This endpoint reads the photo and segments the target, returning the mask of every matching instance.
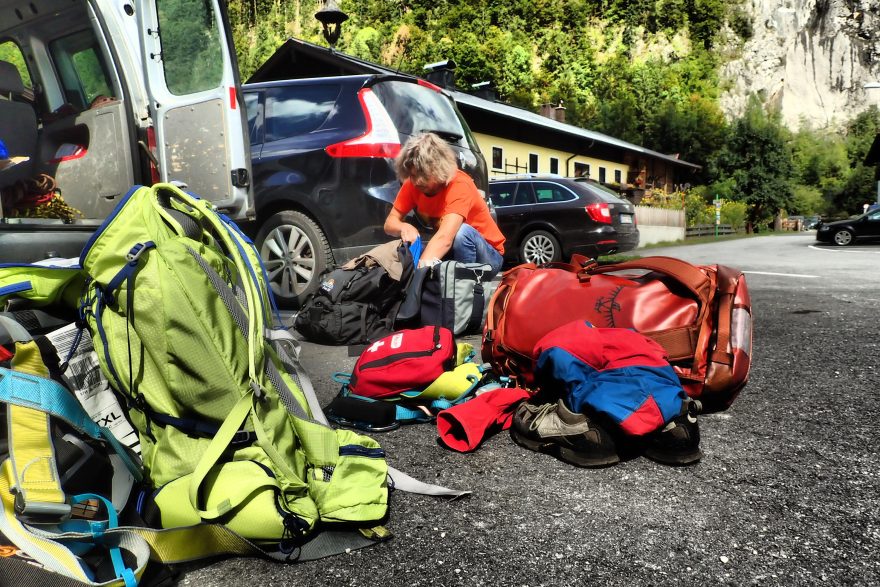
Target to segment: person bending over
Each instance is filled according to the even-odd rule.
[[[505,239],[491,215],[487,203],[480,195],[472,179],[457,167],[454,150],[442,139],[434,133],[424,133],[408,140],[395,160],[395,168],[402,185],[384,225],[385,233],[411,244],[420,236],[419,230],[404,218],[413,210],[423,225],[435,231],[421,254],[419,267],[428,266],[442,259],[490,264],[495,275],[502,267]]]

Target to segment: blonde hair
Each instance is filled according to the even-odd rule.
[[[432,179],[446,184],[453,178],[458,168],[455,153],[448,143],[434,133],[426,132],[409,139],[395,159],[395,168],[397,175],[401,182],[414,177]]]

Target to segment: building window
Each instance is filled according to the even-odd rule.
[[[552,157],[549,159],[550,173],[554,174],[558,174],[559,172],[559,159],[555,157]]]
[[[599,167],[599,176],[598,180],[601,184],[606,182],[606,168],[602,167]]]
[[[538,173],[538,155],[533,153],[529,155],[529,173]]]
[[[502,148],[498,147],[492,147],[492,169],[502,169],[503,165],[503,152]]]
[[[590,178],[590,165],[582,163],[574,163],[574,177],[581,177]]]
[[[621,170],[617,169],[615,170],[614,171],[614,179],[615,183],[620,184],[621,182]]]

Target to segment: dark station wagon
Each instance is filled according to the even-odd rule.
[[[499,227],[506,238],[505,260],[510,263],[532,262],[537,264],[565,260],[576,253],[592,257],[633,250],[639,245],[639,233],[636,223],[634,206],[611,190],[586,178],[564,178],[560,176],[531,174],[497,179],[490,181],[490,198],[495,208]]]

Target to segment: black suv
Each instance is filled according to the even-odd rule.
[[[488,187],[487,167],[474,138],[451,98],[438,87],[417,78],[393,75],[359,75],[277,81],[243,85],[243,93],[248,114],[257,223],[249,229],[266,266],[275,296],[281,306],[296,307],[317,288],[319,273],[335,263],[340,264],[389,239],[382,227],[400,186],[393,168],[393,159],[410,136],[431,130],[449,142],[458,155],[460,167],[470,175],[484,195]]]
[[[537,264],[568,259],[572,254],[577,253],[592,257],[635,249],[639,242],[639,232],[636,223],[634,206],[610,189],[586,178],[566,178],[556,175],[529,174],[495,179],[490,182],[490,198],[495,210],[499,227],[506,238],[505,259],[508,263],[529,262]]]

